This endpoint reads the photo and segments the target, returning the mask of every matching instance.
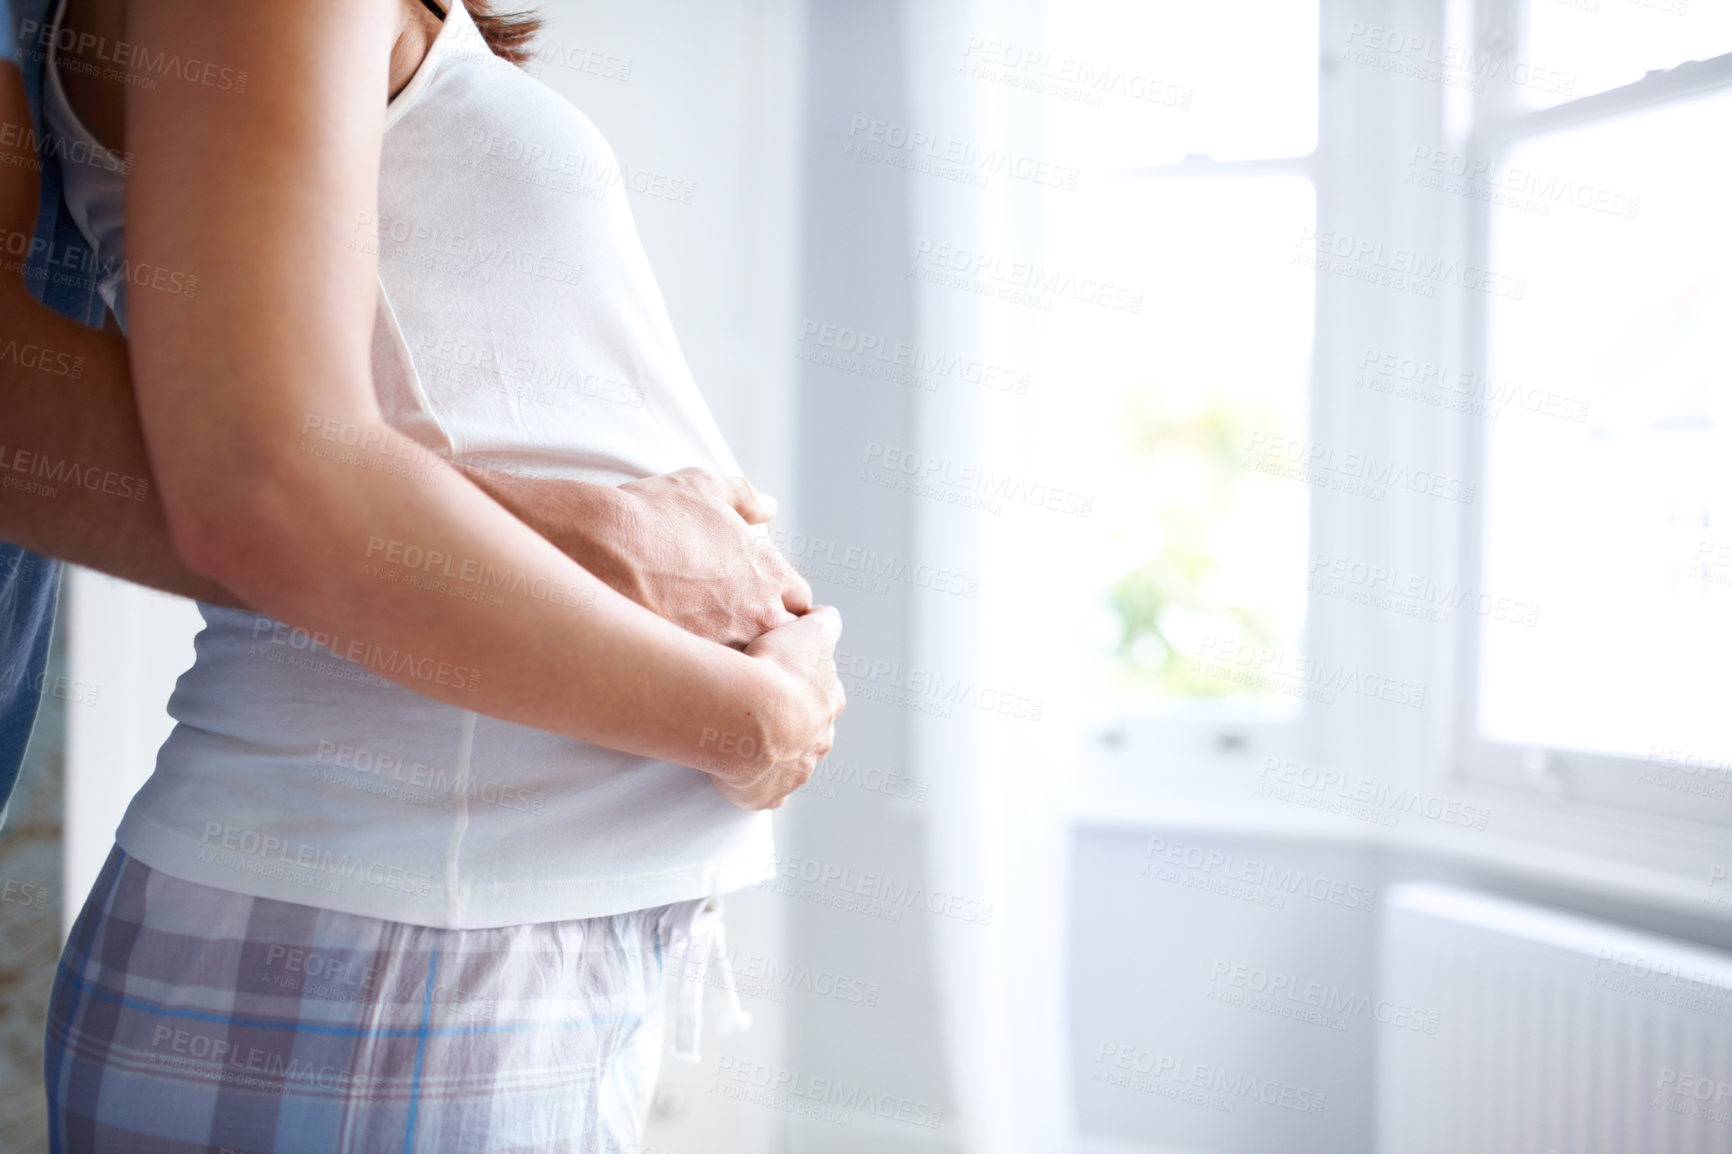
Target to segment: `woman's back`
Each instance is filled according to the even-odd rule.
[[[480,673],[457,663],[305,634],[260,616],[207,606],[195,666],[182,677],[169,707],[179,724],[120,828],[118,843],[158,870],[223,888],[398,921],[468,927],[598,916],[734,889],[769,875],[769,818],[732,807],[700,772],[591,746],[444,705],[385,680],[381,672],[463,689]],[[489,54],[459,3],[414,78],[392,103],[384,142],[378,214],[354,221],[352,245],[378,247],[381,293],[372,349],[376,390],[388,421],[435,454],[523,473],[614,483],[691,466],[738,471],[687,370],[631,221],[619,168],[597,130],[557,95]],[[329,560],[399,587],[401,597],[479,601],[524,591],[581,614],[584,598],[410,541],[375,535],[360,555],[334,549]],[[319,413],[305,414],[300,449],[338,468],[358,468],[352,429]],[[397,463],[406,474],[434,475],[411,455]]]

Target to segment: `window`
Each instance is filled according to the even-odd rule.
[[[1687,61],[1699,61],[1732,52],[1732,7],[1721,0],[1528,0],[1525,16],[1527,62],[1556,72],[1567,83],[1525,86],[1532,106],[1547,106],[1603,92],[1639,81],[1647,72],[1671,69]]]
[[[1677,13],[1643,0],[1465,0],[1413,13],[1412,26],[1378,26],[1344,4],[1187,6],[1183,17],[1138,5],[1050,5],[1049,52],[1110,60],[1183,37],[1208,64],[1189,74],[1175,57],[1163,79],[1190,92],[1188,110],[1046,101],[1046,138],[1109,161],[1115,175],[1044,207],[1046,256],[1148,289],[1138,320],[1077,314],[1043,319],[1048,356],[1076,414],[1048,431],[1115,484],[1105,487],[1076,565],[1099,590],[1091,695],[1129,773],[1157,763],[1215,773],[1222,753],[1302,755],[1324,768],[1445,789],[1494,785],[1697,820],[1731,820],[1732,731],[1723,670],[1732,646],[1732,301],[1732,157],[1732,30],[1723,4]],[[1314,677],[1198,660],[1207,645],[1275,653],[1277,669],[1322,672],[1334,700],[1319,705]],[[1265,470],[1249,459],[1251,445],[1299,450]],[[1342,466],[1322,484],[1302,467],[1318,453]]]
[[[1048,432],[1068,439],[1075,468],[1106,479],[1073,565],[1097,598],[1087,660],[1089,697],[1104,719],[1160,717],[1162,749],[1171,750],[1172,726],[1194,726],[1204,751],[1224,734],[1232,749],[1292,728],[1301,709],[1287,688],[1219,657],[1238,645],[1295,655],[1302,651],[1309,491],[1305,485],[1245,467],[1252,446],[1299,442],[1306,427],[1314,314],[1314,276],[1291,259],[1317,218],[1311,164],[1317,140],[1318,8],[1291,0],[1163,6],[1096,1],[1047,7],[1046,52],[1074,71],[1124,77],[1074,100],[1052,95],[1044,102],[1044,136],[1053,149],[1084,158],[1088,177],[1072,196],[1047,198],[1043,220],[1045,260],[1054,268],[1081,269],[1142,294],[1135,315],[1067,313],[1042,318],[1043,362],[1068,395],[1070,418]]]
[[[1527,0],[1531,54],[1549,53],[1583,74],[1575,99],[1479,109],[1465,155],[1486,157],[1488,197],[1472,207],[1485,267],[1523,270],[1523,296],[1487,298],[1467,318],[1466,346],[1482,368],[1475,397],[1497,415],[1475,424],[1470,452],[1483,468],[1484,498],[1467,519],[1469,581],[1494,598],[1493,611],[1469,616],[1463,629],[1462,767],[1468,777],[1540,788],[1584,801],[1715,822],[1732,820],[1732,719],[1726,670],[1732,642],[1732,236],[1724,191],[1732,185],[1732,55],[1705,58],[1732,48],[1732,8],[1604,0],[1594,9]],[[1672,72],[1642,72],[1690,60]]]

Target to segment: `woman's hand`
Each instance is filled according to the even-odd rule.
[[[719,791],[731,802],[746,809],[774,809],[809,779],[818,763],[830,750],[834,741],[834,723],[846,703],[832,655],[843,628],[838,610],[818,605],[803,616],[763,634],[744,648],[747,656],[762,662],[778,690],[771,711],[763,717],[762,735],[705,734],[706,764],[698,767],[711,774]]]

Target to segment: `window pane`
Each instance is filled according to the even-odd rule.
[[[1043,83],[1049,111],[1049,138],[1119,166],[1170,163],[1192,152],[1222,159],[1299,156],[1312,152],[1317,138],[1318,13],[1317,0],[1211,0],[1207,3],[1106,0],[1067,0],[1049,5],[1046,59],[1032,64],[1006,56],[1011,46],[999,46],[999,74],[1012,62]]]
[[[1065,439],[1077,472],[1100,477],[1082,555],[1053,562],[1079,565],[1078,585],[1096,590],[1099,606],[1091,654],[1095,689],[1143,694],[1265,697],[1276,703],[1295,700],[1278,685],[1250,686],[1203,660],[1205,638],[1230,639],[1297,657],[1303,622],[1308,489],[1244,467],[1254,437],[1298,439],[1304,432],[1314,305],[1313,274],[1291,262],[1295,239],[1314,224],[1314,193],[1308,180],[1290,177],[1222,180],[1123,180],[1048,215],[1048,260],[1056,267],[1089,267],[1107,282],[1138,285],[1145,295],[1135,315],[1073,313],[1046,317],[1046,376],[1066,383],[1064,412],[1050,423],[1047,436]]]
[[[1721,94],[1529,142],[1507,157],[1509,168],[1590,190],[1618,190],[1627,200],[1574,195],[1496,211],[1492,264],[1527,276],[1524,299],[1493,301],[1489,387],[1512,399],[1489,424],[1484,588],[1540,605],[1537,625],[1485,619],[1480,706],[1482,731],[1497,740],[1646,756],[1661,748],[1720,758],[1732,751],[1727,665],[1732,648],[1732,226],[1724,205],[1732,169],[1723,141],[1732,138],[1732,94]]]
[[[1704,60],[1732,51],[1732,4],[1724,0],[1529,0],[1528,62],[1573,79],[1572,86],[1540,84],[1525,85],[1521,90],[1536,107],[1615,88],[1639,80],[1647,71],[1667,69],[1689,60]]]

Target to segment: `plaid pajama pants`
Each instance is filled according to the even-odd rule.
[[[636,1150],[662,1053],[664,907],[593,919],[479,930],[450,930],[394,923],[232,893],[154,872],[116,847],[80,915],[62,957],[50,1005],[45,1060],[51,1147],[58,1154],[271,1154],[381,1152],[618,1154]]]

